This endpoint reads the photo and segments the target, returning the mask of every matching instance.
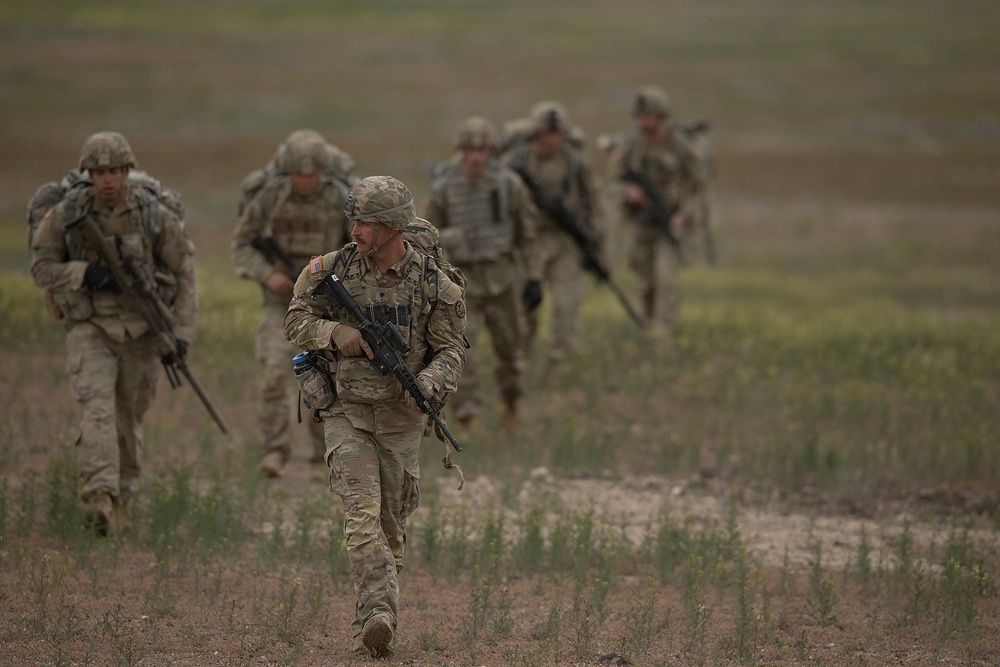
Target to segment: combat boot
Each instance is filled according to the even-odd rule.
[[[272,479],[280,477],[282,472],[283,463],[279,456],[271,454],[272,455],[265,456],[259,467],[260,472],[266,477]]]
[[[364,624],[361,636],[362,643],[372,656],[376,658],[390,657],[391,653],[389,646],[393,638],[394,633],[391,622],[385,615],[375,614]]]
[[[112,524],[114,512],[113,501],[111,495],[104,491],[97,491],[88,495],[84,502],[84,514],[87,525],[92,528],[97,536],[104,537],[108,535],[109,528]]]

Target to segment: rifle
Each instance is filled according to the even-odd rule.
[[[109,267],[130,306],[140,314],[157,336],[163,365],[171,387],[176,388],[182,385],[178,370],[184,375],[222,432],[228,434],[228,426],[208,396],[188,364],[185,350],[179,343],[173,332],[176,321],[172,313],[159,294],[155,279],[140,258],[114,251],[98,225],[90,216],[84,216],[79,219],[68,223],[67,228],[82,224],[83,235],[96,249],[103,262]]]
[[[367,316],[334,273],[330,272],[313,290],[312,297],[321,296],[332,303],[348,310],[360,323],[359,329],[363,339],[375,355],[369,362],[381,376],[391,371],[408,394],[414,398],[419,409],[427,415],[444,435],[457,453],[463,449],[448,429],[441,416],[443,403],[430,401],[424,397],[416,383],[415,376],[406,365],[402,355],[408,351],[409,347],[397,328],[390,322],[375,322]],[[446,457],[445,463],[446,467],[451,467]]]
[[[596,240],[591,232],[578,223],[576,214],[567,208],[561,198],[550,198],[545,196],[538,181],[523,167],[517,167],[513,169],[524,182],[532,198],[541,212],[551,219],[573,239],[583,256],[583,268],[595,275],[599,281],[609,286],[632,320],[641,328],[646,324],[628,300],[618,285],[612,280],[610,270],[601,261],[598,254]]]
[[[670,219],[676,211],[676,207],[671,207],[667,202],[664,196],[648,177],[633,169],[629,169],[622,175],[622,180],[627,183],[632,183],[639,186],[644,192],[649,203],[642,213],[645,224],[652,224],[663,233],[672,245],[680,245],[680,240],[674,233],[670,225]]]
[[[272,233],[265,236],[260,236],[256,238],[251,242],[251,246],[263,253],[268,260],[272,261],[276,259],[287,267],[287,272],[293,281],[297,279],[303,267],[295,265],[291,258],[285,250],[276,239]]]

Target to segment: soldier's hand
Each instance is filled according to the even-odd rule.
[[[635,183],[630,182],[626,182],[624,186],[623,193],[624,202],[628,205],[637,208],[645,208],[649,206],[649,200],[645,192],[642,187]]]
[[[427,402],[434,402],[437,398],[437,393],[431,381],[425,376],[419,374],[415,376],[415,383],[421,394]],[[404,398],[407,404],[414,410],[420,410],[417,401],[409,392],[405,392]]]
[[[109,291],[115,294],[121,294],[121,288],[110,269],[94,261],[88,265],[85,271],[84,278],[84,282],[92,291]]]
[[[273,292],[280,294],[291,294],[294,289],[294,283],[289,276],[279,271],[273,271],[264,281],[265,288]]]
[[[532,280],[527,283],[523,292],[522,298],[525,305],[529,311],[533,311],[539,306],[542,301],[542,290],[540,282],[536,280]]]
[[[370,359],[374,358],[374,355],[368,344],[365,342],[359,330],[348,325],[338,323],[331,336],[331,341],[344,356],[351,357],[358,357],[364,354]]]

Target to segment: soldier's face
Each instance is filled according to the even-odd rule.
[[[641,133],[648,139],[654,139],[659,137],[664,128],[665,120],[662,116],[646,113],[640,113],[635,116],[635,121]]]
[[[320,182],[321,177],[319,172],[314,172],[310,174],[292,173],[291,176],[292,187],[297,193],[303,196],[307,196],[316,190]]]
[[[365,221],[356,221],[351,232],[352,239],[357,245],[357,251],[363,254],[371,250],[375,244],[380,242],[384,243],[394,231],[380,223]]]
[[[561,146],[563,141],[563,136],[561,132],[556,131],[554,132],[540,132],[535,135],[533,141],[533,145],[537,156],[541,158],[548,158],[554,156]]]
[[[108,207],[115,207],[124,200],[127,176],[129,171],[128,167],[113,167],[111,168],[93,168],[88,170],[95,189],[95,195],[99,203]]]
[[[492,149],[485,147],[467,147],[462,149],[463,155],[462,170],[465,175],[471,178],[475,178],[482,175],[485,171],[492,153]]]

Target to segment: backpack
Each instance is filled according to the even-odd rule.
[[[89,175],[85,170],[73,169],[59,182],[51,181],[45,183],[38,188],[27,205],[28,249],[31,249],[34,234],[40,222],[53,207],[64,201],[73,202],[82,194],[83,189],[92,185]],[[150,229],[159,232],[159,208],[152,204],[159,202],[171,210],[183,222],[185,213],[180,194],[175,190],[165,187],[155,178],[142,170],[129,170],[128,184],[140,186],[149,196],[144,198],[143,203],[145,218]]]
[[[706,179],[712,179],[715,175],[715,165],[710,142],[709,132],[711,127],[709,121],[701,120],[687,125],[679,124],[674,126],[683,141],[687,145],[694,157],[703,167]]]

